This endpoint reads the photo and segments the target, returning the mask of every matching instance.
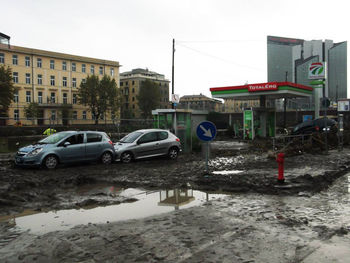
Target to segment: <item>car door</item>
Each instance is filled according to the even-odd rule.
[[[70,136],[61,143],[58,147],[57,151],[60,157],[60,161],[65,163],[79,161],[84,160],[85,156],[85,154],[84,133],[79,133]],[[70,144],[65,144],[68,142]]]
[[[166,131],[159,131],[158,133],[157,131],[158,139],[158,152],[163,155],[167,154],[171,144],[171,141],[169,139],[169,133]]]
[[[159,144],[157,134],[157,132],[148,132],[141,136],[141,137],[137,142],[137,144],[134,151],[135,153],[135,157],[138,158],[146,157],[155,155],[159,153]]]
[[[103,147],[103,135],[99,133],[90,132],[86,133],[86,159],[89,160],[94,160],[98,159],[102,155]]]

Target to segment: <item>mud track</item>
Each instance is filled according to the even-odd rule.
[[[0,171],[0,201],[1,215],[10,214],[28,209],[40,211],[59,209],[76,208],[92,204],[105,205],[113,203],[133,201],[126,199],[115,199],[108,201],[95,197],[104,193],[92,196],[88,196],[78,199],[74,198],[74,189],[84,185],[102,183],[126,187],[141,187],[149,189],[187,188],[208,191],[243,192],[252,192],[268,194],[293,195],[311,195],[330,186],[332,182],[343,175],[349,170],[350,158],[350,150],[345,148],[342,152],[330,151],[328,155],[307,154],[294,156],[287,156],[285,166],[286,183],[282,185],[277,184],[276,176],[277,172],[277,162],[272,158],[268,158],[266,153],[236,151],[228,156],[219,152],[214,153],[209,164],[209,174],[205,170],[205,163],[200,154],[186,154],[179,156],[178,160],[172,161],[162,158],[138,161],[128,164],[115,163],[108,166],[100,164],[82,164],[66,166],[61,166],[53,171],[42,169],[26,169],[16,168],[9,162],[3,162]],[[214,172],[226,171],[222,174],[212,173]],[[239,173],[228,173],[231,171],[239,171]]]

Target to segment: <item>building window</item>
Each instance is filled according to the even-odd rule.
[[[25,76],[25,82],[26,84],[30,84],[31,83],[30,78],[30,73],[26,73]]]
[[[135,89],[133,87],[132,89],[132,93],[135,93]]]
[[[19,119],[19,111],[20,110],[16,109],[14,111],[14,120],[18,121]]]
[[[37,58],[37,66],[38,68],[42,68],[42,59],[41,58]]]
[[[134,99],[136,98],[132,97],[132,101],[136,100]]]
[[[87,119],[86,111],[83,111],[82,114],[82,119],[85,120]]]
[[[51,120],[56,120],[56,112],[57,111],[53,110],[51,112]]]
[[[86,79],[82,79],[82,81],[81,81],[84,85],[86,83]]]
[[[101,65],[99,68],[99,74],[102,75],[103,75],[103,67]]]
[[[95,70],[94,72],[94,65],[91,65],[90,69],[90,73],[93,74],[94,74]]]
[[[12,64],[14,65],[18,65],[18,56],[16,55],[12,55]]]
[[[73,94],[73,98],[72,103],[75,104],[77,103],[77,94]]]
[[[67,69],[67,63],[68,62],[64,61],[62,63],[62,70],[66,71]]]
[[[77,120],[77,111],[73,111],[73,115],[72,116],[74,120]]]
[[[67,87],[67,77],[63,77],[63,79],[62,83],[63,87]]]
[[[43,75],[39,74],[37,76],[37,81],[38,85],[42,85],[42,76]]]
[[[0,53],[0,63],[4,64],[5,62],[5,60],[4,53]]]
[[[82,64],[82,72],[85,73],[86,73],[86,65],[84,64]]]
[[[29,103],[31,102],[31,91],[26,91],[26,102]]]
[[[114,74],[114,68],[110,68],[110,74],[113,78]]]
[[[30,58],[31,57],[27,56],[25,58],[25,65],[26,67],[30,67]]]
[[[52,103],[56,103],[56,96],[55,92],[51,92],[50,102]]]
[[[72,62],[71,66],[71,70],[75,72],[76,70],[76,63]]]
[[[44,92],[40,91],[38,93],[38,103],[41,104],[42,104],[43,101],[42,100],[43,93]]]
[[[18,72],[13,72],[13,81],[14,83],[18,83]]]
[[[135,83],[134,79],[132,82],[132,85],[136,84]]]
[[[50,60],[50,69],[54,69],[55,67],[55,61],[54,60]]]
[[[120,86],[122,87],[123,86],[123,82],[120,82]]]
[[[67,104],[67,93],[63,93],[63,104]]]
[[[18,92],[17,90],[14,94],[14,102],[17,103],[19,102],[19,97]]]
[[[55,76],[50,76],[50,84],[51,86],[55,86]]]
[[[76,85],[76,78],[72,78],[72,85],[75,89]]]

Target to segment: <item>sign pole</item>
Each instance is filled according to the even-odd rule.
[[[206,142],[206,173],[210,172],[209,171],[208,165],[209,153],[209,142]]]
[[[207,175],[209,172],[208,162],[209,160],[209,149],[210,151],[209,143],[215,138],[217,131],[215,124],[209,121],[202,121],[202,122],[198,124],[196,131],[197,137],[203,142],[202,147],[204,147],[205,153],[205,171]]]

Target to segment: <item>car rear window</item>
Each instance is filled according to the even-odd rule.
[[[164,140],[168,138],[168,133],[164,131],[160,132],[158,132],[158,140]]]
[[[93,133],[88,133],[87,136],[87,143],[97,142],[101,142],[102,140],[102,136],[101,134]]]

